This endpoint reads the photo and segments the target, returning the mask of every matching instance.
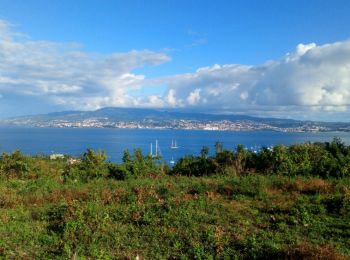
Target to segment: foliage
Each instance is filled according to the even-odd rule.
[[[108,167],[106,163],[107,156],[104,152],[100,151],[95,152],[91,149],[87,149],[87,150],[82,156],[80,160],[72,164],[68,164],[65,170],[63,175],[66,180],[73,180],[75,181],[79,179],[85,181],[87,181],[95,178],[104,177],[108,176]]]
[[[122,158],[123,162],[119,167],[122,175],[126,177],[134,177],[148,175],[156,174],[160,174],[164,173],[164,165],[161,161],[161,157],[154,157],[150,155],[143,155],[141,149],[135,149],[132,155],[130,154],[128,150],[125,150]]]
[[[252,173],[271,174],[275,174],[287,176],[318,176],[324,178],[332,177],[337,178],[350,176],[350,148],[338,139],[336,137],[332,142],[320,143],[310,144],[312,143],[297,144],[289,146],[277,145],[272,148],[262,148],[258,153],[251,151],[239,144],[234,151],[225,150],[220,142],[215,144],[216,151],[215,156],[208,157],[208,148],[204,147],[201,151],[200,156],[185,156],[179,159],[177,163],[172,169],[171,174],[176,174],[190,176],[203,176],[215,174],[224,174],[239,175]]]
[[[310,143],[288,146],[276,146],[272,149],[265,148],[256,154],[239,145],[233,152],[217,145],[215,155],[209,156],[208,148],[204,148],[199,156],[185,156],[171,169],[166,168],[160,158],[145,156],[137,149],[131,154],[125,150],[122,164],[108,163],[106,154],[100,151],[87,150],[78,160],[51,160],[44,156],[27,156],[17,152],[10,154],[3,153],[0,159],[0,258],[9,259],[134,259],[138,257],[142,259],[346,259],[350,257],[350,202],[349,147],[337,139],[328,143]]]
[[[11,154],[5,153],[2,154],[0,158],[0,171],[2,175],[4,175],[9,178],[14,177],[22,177],[29,173],[29,163],[30,165],[29,159],[24,156],[21,152],[17,150]]]
[[[201,156],[196,157],[194,156],[186,156],[180,159],[176,164],[172,170],[170,174],[176,175],[197,176],[203,176],[208,175],[215,174],[215,170],[216,166],[214,165],[214,161],[212,158],[208,158],[208,148],[204,147],[201,152]]]

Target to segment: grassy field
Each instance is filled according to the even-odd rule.
[[[26,176],[10,176],[2,177],[0,183],[0,258],[11,259],[136,259],[185,259],[350,259],[350,178],[346,177],[334,179],[328,178],[249,174],[231,174],[195,177],[152,174],[121,180],[98,178],[86,181],[72,180],[65,181],[62,175],[66,166],[64,160],[51,161],[46,158],[29,158],[35,174],[27,172]]]

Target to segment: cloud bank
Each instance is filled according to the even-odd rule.
[[[216,65],[199,69],[192,73],[167,78],[168,88],[165,98],[170,106],[193,107],[208,109],[216,111],[241,112],[270,115],[282,115],[287,113],[346,112],[350,103],[350,41],[344,41],[318,46],[314,43],[308,44],[299,44],[293,52],[287,54],[279,60],[273,60],[257,66],[251,66],[236,64],[222,65]]]
[[[331,115],[336,115],[338,119],[348,120],[350,100],[350,41],[342,41],[318,46],[314,43],[297,45],[295,50],[278,60],[272,60],[259,65],[244,65],[238,64],[216,65],[197,69],[196,72],[149,79],[143,74],[134,73],[135,69],[147,66],[158,66],[171,60],[167,54],[148,50],[135,50],[124,53],[114,53],[107,55],[85,52],[76,44],[71,44],[32,40],[29,36],[15,32],[10,24],[0,20],[0,108],[7,112],[22,103],[22,110],[17,107],[21,113],[26,114],[25,103],[38,106],[43,113],[48,104],[54,105],[56,109],[94,109],[107,106],[180,108],[220,112],[253,114],[257,115],[307,118],[316,117],[325,119]],[[164,94],[154,95],[132,95],[133,91],[153,86],[164,86]]]
[[[108,55],[102,55],[84,52],[75,44],[70,44],[31,40],[28,36],[13,32],[10,24],[0,20],[0,95],[4,98],[11,96],[25,97],[29,99],[40,97],[44,101],[53,103],[60,106],[64,109],[70,108],[77,109],[94,109],[105,106],[133,106],[139,101],[131,96],[127,92],[143,87],[145,75],[131,73],[135,69],[150,65],[156,66],[171,59],[165,54],[146,50],[138,51],[134,50],[126,53],[115,53]]]

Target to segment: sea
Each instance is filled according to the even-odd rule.
[[[325,141],[330,141],[335,137],[337,137],[347,144],[350,144],[350,133],[342,132],[305,132],[301,133],[291,132],[259,131],[215,131],[193,130],[177,130],[133,129],[95,128],[40,128],[18,127],[0,127],[0,152],[12,152],[16,150],[21,150],[24,154],[31,155],[48,155],[57,153],[75,156],[80,156],[89,148],[96,150],[102,150],[106,152],[109,161],[118,163],[122,161],[123,151],[127,149],[131,152],[135,149],[140,148],[145,155],[149,154],[151,149],[151,143],[153,154],[156,150],[156,143],[158,143],[158,150],[165,162],[175,161],[185,155],[199,155],[201,149],[206,145],[209,149],[209,154],[215,154],[215,142],[221,142],[225,149],[234,150],[238,144],[244,145],[247,149],[258,150],[262,147],[270,147],[279,144],[289,145],[299,143]],[[171,150],[171,144],[176,142],[178,148]]]

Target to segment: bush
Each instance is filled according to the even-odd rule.
[[[172,170],[171,173],[173,175],[197,176],[206,176],[214,174],[217,170],[217,168],[212,158],[199,157],[189,156],[185,156],[178,161]]]
[[[68,164],[63,174],[65,180],[81,180],[85,181],[96,178],[102,177],[106,177],[109,175],[108,166],[106,162],[107,157],[105,153],[101,151],[94,152],[92,149],[88,149],[81,158],[81,161],[75,164],[69,165]]]
[[[7,178],[11,178],[15,177],[19,178],[24,177],[28,175],[30,171],[30,165],[31,167],[30,159],[25,156],[19,151],[17,150],[11,154],[5,153],[2,154],[0,158],[0,174]]]
[[[141,153],[143,152],[139,149],[135,149],[133,155],[130,154],[128,150],[124,150],[123,162],[118,168],[119,175],[123,175],[125,177],[130,176],[128,177],[134,176],[132,177],[143,176],[149,174],[159,174],[164,173],[164,166],[161,161],[161,157],[153,157],[149,155],[145,156]]]
[[[118,180],[124,180],[128,177],[129,173],[125,166],[126,165],[118,165],[110,163],[109,165],[108,163],[108,170],[109,174],[108,177],[111,178]]]

